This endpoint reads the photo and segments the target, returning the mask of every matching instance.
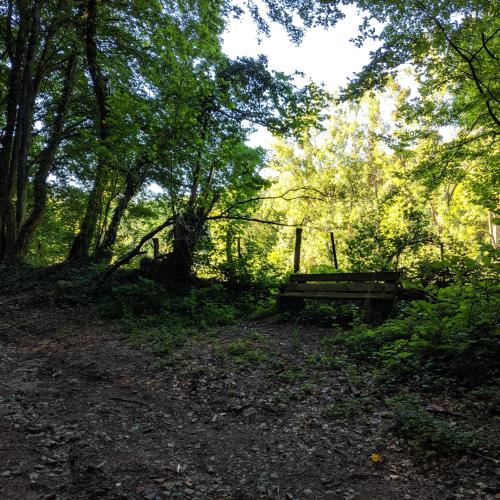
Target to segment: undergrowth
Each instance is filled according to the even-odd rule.
[[[448,455],[473,454],[497,456],[500,451],[500,442],[496,437],[479,432],[462,421],[459,426],[454,423],[433,415],[426,409],[417,395],[411,394],[403,394],[385,401],[392,410],[392,424],[391,429],[393,433],[406,440],[409,445],[417,452],[426,456],[437,455]]]
[[[124,328],[136,341],[148,343],[156,354],[169,355],[177,348],[183,345],[188,338],[196,335],[205,334],[213,328],[264,313],[270,306],[270,293],[260,289],[235,292],[230,288],[218,283],[203,283],[184,289],[169,289],[151,280],[139,277],[136,282],[115,285],[109,292],[102,296],[97,309],[102,316],[120,320]]]
[[[396,318],[391,319],[379,326],[373,327],[357,323],[351,330],[337,333],[335,342],[342,345],[355,357],[374,362],[383,368],[383,377],[389,377],[399,381],[405,380],[419,383],[423,388],[458,383],[465,386],[485,383],[499,377],[500,369],[500,288],[495,281],[485,280],[432,290],[431,301],[414,301],[404,307]]]

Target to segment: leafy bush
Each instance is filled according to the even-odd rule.
[[[184,324],[180,323],[176,317],[168,314],[142,318],[129,319],[124,319],[124,326],[133,339],[140,344],[145,343],[149,345],[154,353],[161,356],[168,356],[178,348],[183,346],[187,339],[196,334],[196,330]]]
[[[228,324],[234,321],[237,316],[237,310],[230,304],[228,304],[228,297],[226,291],[222,285],[218,284],[212,284],[211,286],[203,288],[193,288],[188,295],[184,296],[172,301],[171,306],[175,312],[187,315],[200,327],[207,327]]]
[[[262,296],[250,290],[237,294],[230,288],[218,283],[201,282],[189,289],[171,290],[153,281],[140,277],[135,283],[124,283],[113,286],[110,292],[101,297],[98,309],[103,316],[120,319],[125,330],[139,342],[149,344],[154,352],[161,355],[169,355],[177,348],[183,345],[189,337],[213,327],[231,323],[253,312],[263,300]],[[244,361],[259,361],[262,356],[259,352],[248,349],[249,353],[239,356]]]
[[[365,402],[358,399],[353,400],[345,401],[339,401],[335,403],[326,406],[322,408],[321,413],[322,417],[326,418],[335,419],[342,419],[351,418],[361,414],[367,410],[368,404]]]
[[[464,383],[484,382],[492,379],[499,373],[500,345],[500,297],[498,284],[491,281],[477,281],[472,284],[451,286],[440,289],[433,289],[433,302],[414,301],[395,319],[390,320],[378,327],[372,328],[360,324],[340,339],[355,355],[379,361],[394,373],[404,377],[417,377],[426,383],[440,381],[458,380]]]
[[[98,305],[98,310],[104,317],[113,318],[121,318],[127,316],[133,316],[140,317],[153,314],[160,314],[166,305],[166,293],[163,287],[151,280],[140,277],[137,283],[129,283],[113,286],[110,292],[105,295],[100,301]]]

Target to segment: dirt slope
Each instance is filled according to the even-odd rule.
[[[500,498],[495,490],[494,463],[481,458],[467,457],[429,462],[413,456],[387,428],[383,395],[371,394],[370,381],[363,378],[363,370],[313,360],[325,347],[320,341],[328,332],[317,327],[299,330],[288,325],[248,324],[222,328],[207,336],[190,340],[164,367],[148,349],[132,345],[122,330],[93,316],[91,310],[30,304],[29,297],[0,297],[0,497],[4,499],[158,499],[169,498],[244,499],[263,498],[290,499],[405,499]],[[337,405],[343,411],[329,411]]]

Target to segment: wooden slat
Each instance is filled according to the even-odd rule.
[[[317,274],[295,274],[291,275],[289,281],[297,283],[312,282],[334,282],[345,281],[368,282],[376,281],[389,282],[395,282],[399,281],[401,273],[399,272],[364,272],[362,273],[339,273]]]
[[[375,283],[355,282],[353,283],[293,283],[283,286],[282,292],[290,292],[294,291],[309,292],[356,292],[360,293],[369,292],[393,292],[397,291],[398,287],[396,283]]]
[[[362,300],[367,298],[374,299],[379,299],[392,300],[395,296],[395,292],[366,292],[362,293],[356,292],[318,292],[313,291],[309,292],[284,292],[279,294],[279,297],[290,297],[306,299],[353,299]]]

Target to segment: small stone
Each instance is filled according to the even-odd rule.
[[[242,413],[243,417],[246,418],[250,417],[256,414],[257,412],[257,410],[253,407],[247,407]]]
[[[310,489],[305,489],[303,492],[303,493],[305,496],[309,496],[313,495],[313,491]]]

